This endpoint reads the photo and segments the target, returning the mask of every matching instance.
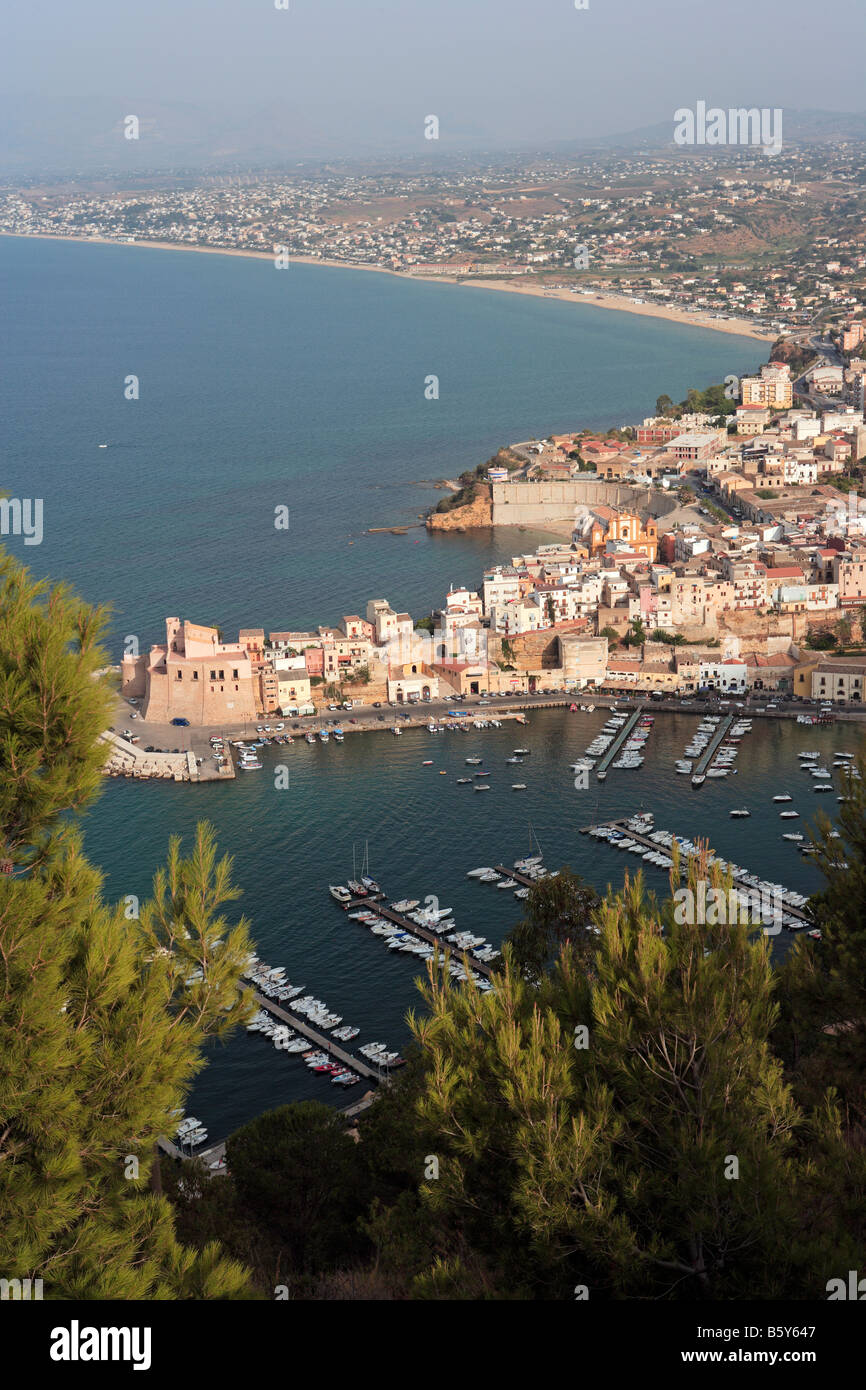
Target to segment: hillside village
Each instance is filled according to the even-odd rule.
[[[377,597],[359,613],[310,631],[242,629],[234,643],[224,643],[217,629],[167,618],[165,641],[122,663],[122,693],[142,701],[144,717],[161,723],[180,717],[202,726],[313,712],[334,699],[398,705],[455,696],[520,694],[546,690],[666,693],[774,691],[803,698],[861,703],[866,682],[866,655],[844,650],[866,635],[866,507],[855,490],[858,462],[866,458],[865,361],[851,354],[862,341],[863,323],[844,327],[838,367],[816,363],[795,382],[788,363],[773,361],[739,383],[730,418],[681,411],[646,418],[629,440],[577,433],[510,448],[510,467],[489,466],[482,488],[490,498],[488,523],[499,523],[510,498],[592,493],[592,500],[575,502],[565,536],[485,572],[478,588],[452,587],[441,605],[420,622]],[[459,524],[462,508],[447,515]]]

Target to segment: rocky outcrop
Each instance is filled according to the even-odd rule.
[[[447,511],[434,511],[427,518],[427,528],[432,531],[458,531],[492,526],[492,504],[490,487],[485,485],[479,488],[475,499],[467,505],[455,507]]]

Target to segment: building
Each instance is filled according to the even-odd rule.
[[[261,709],[260,682],[249,653],[240,643],[222,643],[217,628],[196,625],[170,616],[166,621],[166,642],[152,645],[149,654],[124,658],[121,667],[122,694],[142,698],[142,717],[151,722],[168,723],[175,718],[186,718],[191,725],[207,727],[255,720]]]
[[[816,700],[828,700],[838,703],[846,701],[861,704],[866,683],[866,658],[850,658],[826,658],[821,660],[810,670],[811,682],[811,699]]]
[[[788,365],[780,363],[771,363],[762,367],[759,376],[741,378],[741,404],[766,406],[773,410],[785,410],[791,408],[793,401],[793,386]]]

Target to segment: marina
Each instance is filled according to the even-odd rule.
[[[755,719],[754,736],[742,741],[738,775],[706,782],[703,795],[689,798],[689,819],[683,820],[683,780],[674,767],[705,717],[701,712],[658,712],[640,769],[579,788],[570,769],[613,715],[623,716],[596,701],[595,711],[535,710],[517,738],[514,724],[449,737],[406,726],[402,739],[348,739],[340,749],[295,739],[294,748],[262,747],[257,753],[265,768],[207,792],[221,850],[234,855],[236,880],[245,892],[236,910],[250,917],[255,948],[264,960],[284,961],[292,980],[307,984],[361,1030],[358,1040],[383,1039],[403,1052],[410,1039],[405,1015],[421,1003],[416,984],[426,962],[388,944],[342,911],[327,910],[329,887],[347,887],[339,868],[352,872],[352,843],[369,835],[388,909],[402,905],[388,924],[430,950],[437,939],[459,959],[461,949],[409,917],[432,891],[453,908],[456,925],[500,948],[504,936],[520,919],[534,879],[513,864],[538,849],[527,837],[531,821],[551,871],[566,865],[601,892],[620,886],[623,869],[638,857],[626,851],[618,854],[577,829],[652,808],[656,823],[709,841],[718,855],[805,894],[816,892],[822,881],[809,853],[808,832],[819,807],[835,815],[836,796],[812,792],[815,777],[799,768],[801,751],[815,753],[814,767],[830,770],[838,795],[845,794],[840,775],[859,745],[860,725],[843,720],[804,729],[793,720]],[[183,786],[126,783],[111,779],[85,823],[85,837],[106,867],[110,892],[148,897],[153,867],[165,859],[167,821],[189,843],[202,808]],[[243,1030],[218,1048],[191,1090],[187,1109],[205,1121],[210,1135],[222,1136],[270,1105],[311,1098],[340,1107],[350,1098],[304,1066],[273,1066]],[[140,848],[133,865],[113,836],[117,819],[128,816],[134,796]],[[489,791],[475,796],[456,779],[489,769]],[[290,758],[291,791],[275,794],[272,768]],[[643,865],[656,892],[667,894],[667,871],[647,860]],[[490,866],[497,880],[478,884],[466,874],[477,866]],[[772,941],[774,952],[785,952],[795,933],[784,931]],[[729,810],[749,808],[751,818],[730,818]],[[515,754],[517,743],[533,748],[530,756]],[[512,756],[526,757],[522,768],[507,765]],[[782,832],[803,833],[803,840],[786,840]],[[510,790],[517,779],[527,784],[524,792]]]

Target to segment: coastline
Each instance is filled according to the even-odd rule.
[[[685,326],[773,343],[778,335],[760,331],[747,321],[733,319],[721,322],[705,315],[649,304],[637,305],[624,296],[585,294],[578,291],[549,289],[541,285],[517,284],[504,280],[480,280],[446,274],[415,274],[374,265],[306,256],[290,256],[290,262],[332,268],[358,270],[389,275],[402,280],[419,281],[551,299],[613,311],[660,319]],[[174,250],[273,261],[273,252],[191,245],[169,241],[137,240],[129,242],[107,237],[0,231],[2,237],[66,241],[92,244]]]

